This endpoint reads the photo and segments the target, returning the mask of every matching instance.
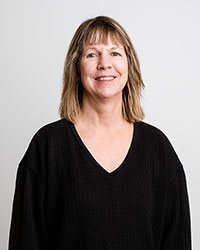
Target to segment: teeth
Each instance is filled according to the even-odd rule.
[[[116,77],[98,77],[100,78],[97,78],[95,79],[100,81],[101,80],[111,80],[115,78]]]

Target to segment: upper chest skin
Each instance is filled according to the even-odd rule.
[[[122,130],[121,130],[114,134],[107,133],[100,131],[91,131],[88,129],[81,128],[78,124],[74,125],[81,139],[94,159],[109,173],[117,169],[124,160],[128,152],[131,145],[134,131],[133,130],[133,124],[127,123],[126,127]]]

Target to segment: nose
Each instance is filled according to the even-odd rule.
[[[97,68],[100,70],[104,70],[110,68],[112,68],[112,64],[110,59],[108,55],[103,55],[99,56],[99,58]]]

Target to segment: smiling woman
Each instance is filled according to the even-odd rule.
[[[9,245],[9,250],[148,250],[191,250],[190,216],[189,203],[185,174],[182,164],[167,137],[157,128],[142,121],[144,114],[140,104],[141,92],[144,86],[136,53],[126,32],[117,22],[109,17],[99,16],[82,22],[77,30],[71,42],[64,66],[63,89],[59,111],[61,119],[46,125],[39,129],[32,139],[26,152],[19,164],[14,200]]]
[[[59,111],[62,118],[75,122],[82,108],[84,96],[84,82],[81,78],[81,66],[83,70],[85,65],[92,66],[93,70],[91,79],[95,77],[113,75],[118,79],[113,80],[116,82],[118,81],[124,85],[121,95],[122,99],[122,112],[123,118],[129,122],[138,121],[144,118],[144,113],[140,104],[140,100],[144,86],[141,75],[139,63],[136,52],[128,35],[121,25],[111,18],[101,16],[94,19],[90,19],[82,23],[77,30],[70,44],[65,63],[64,71],[63,88],[62,98]],[[116,71],[123,67],[123,71],[124,71],[122,75]],[[103,88],[100,89],[98,85],[96,87],[100,92]],[[103,70],[102,66],[108,67]],[[108,96],[113,94],[109,92]],[[105,64],[113,64],[114,65],[107,65]],[[105,80],[104,83],[108,83]]]
[[[87,102],[89,98],[95,98],[100,101],[99,98],[106,98],[113,97],[117,98],[116,102],[121,102],[122,92],[128,79],[128,66],[127,57],[122,44],[118,47],[114,47],[116,45],[112,39],[109,34],[106,44],[98,44],[93,46],[89,45],[84,47],[82,56],[80,60],[80,73],[81,79],[83,86],[83,101]]]

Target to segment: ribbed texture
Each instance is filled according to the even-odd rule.
[[[190,214],[186,180],[183,167],[167,137],[158,129],[144,122],[134,123],[134,134],[130,148],[122,164],[111,173],[107,172],[94,158],[81,139],[73,124],[65,119],[60,119],[39,129],[32,139],[26,152],[19,165],[17,175],[9,242],[9,250],[191,250],[191,242]]]

